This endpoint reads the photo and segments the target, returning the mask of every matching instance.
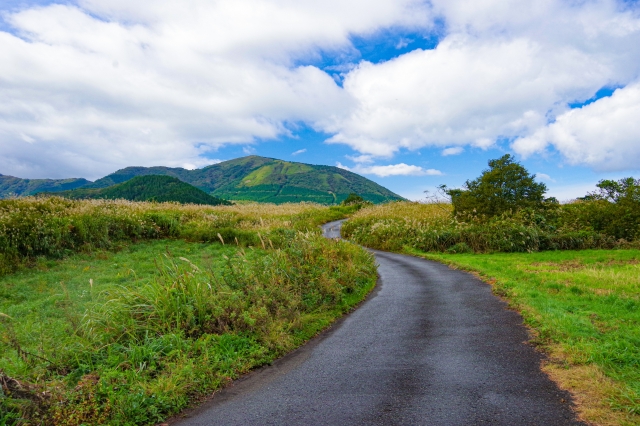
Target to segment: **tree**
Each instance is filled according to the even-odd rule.
[[[355,193],[350,193],[345,200],[343,200],[341,204],[344,205],[361,204],[365,202],[364,198],[359,195]]]
[[[633,176],[616,181],[612,180],[601,180],[596,186],[599,190],[588,195],[584,199],[600,199],[615,203],[640,203],[640,179],[634,179]]]
[[[447,189],[446,193],[450,196],[456,215],[465,214],[483,215],[488,218],[496,216],[509,211],[516,211],[523,208],[540,208],[551,202],[558,202],[553,198],[545,199],[544,195],[547,190],[545,183],[535,182],[535,175],[532,175],[510,155],[506,154],[500,158],[488,161],[489,169],[483,171],[481,176],[473,180],[467,180],[463,189]]]
[[[583,216],[595,231],[611,235],[619,239],[633,240],[640,237],[640,180],[629,177],[617,181],[611,180],[602,180],[596,185],[598,190],[590,193],[581,199],[583,202],[581,206]]]

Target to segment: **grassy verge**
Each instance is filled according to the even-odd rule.
[[[154,424],[249,370],[269,362],[303,343],[359,302],[375,285],[376,271],[372,256],[352,244],[323,240],[315,226],[324,221],[344,217],[348,210],[313,205],[205,207],[144,203],[100,202],[33,200],[12,200],[0,221],[5,267],[18,272],[0,277],[0,424],[80,425],[85,424]]]
[[[455,267],[476,272],[486,281],[492,284],[496,293],[506,298],[512,307],[521,312],[526,322],[535,333],[534,342],[542,347],[551,357],[544,368],[562,387],[571,390],[576,397],[581,415],[584,419],[601,425],[640,424],[640,250],[596,250],[530,253],[472,254],[434,254],[406,248],[409,253],[445,263]]]
[[[22,266],[32,264],[37,257],[61,258],[77,252],[90,252],[96,249],[113,249],[122,244],[152,239],[179,238],[199,242],[216,242],[222,237],[224,241],[256,246],[263,244],[258,233],[264,234],[274,229],[290,229],[307,232],[319,232],[318,225],[325,222],[342,218],[355,211],[356,207],[325,206],[309,203],[275,205],[267,204],[249,204],[230,206],[205,206],[168,203],[132,202],[121,200],[71,200],[55,197],[0,200],[0,275],[13,272]]]
[[[629,226],[628,235],[623,236],[603,229],[593,217],[591,208],[600,204],[580,203],[556,206],[546,211],[523,210],[487,219],[483,217],[453,217],[450,204],[425,204],[405,202],[398,202],[384,205],[366,207],[355,214],[343,227],[344,236],[367,247],[385,250],[397,251],[406,246],[429,252],[469,253],[506,252],[532,252],[550,250],[562,250],[628,248],[638,248],[640,240],[635,239],[635,227]],[[621,219],[610,215],[609,220]]]

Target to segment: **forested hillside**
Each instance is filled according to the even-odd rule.
[[[149,175],[135,177],[122,183],[103,188],[84,188],[68,191],[64,191],[53,194],[73,199],[123,199],[134,201],[176,202],[206,205],[231,205],[228,201],[210,195],[195,187],[170,176]]]

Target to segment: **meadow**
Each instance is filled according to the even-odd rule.
[[[207,206],[96,200],[74,201],[54,197],[0,200],[0,247],[2,271],[0,290],[0,424],[155,424],[225,385],[238,376],[297,347],[361,301],[376,283],[374,258],[358,246],[322,239],[317,225],[353,212],[351,207],[327,207],[311,204]]]
[[[384,205],[366,207],[355,214],[343,227],[343,235],[364,246],[420,256],[475,273],[492,285],[494,292],[521,313],[532,334],[532,343],[550,356],[543,369],[562,387],[572,391],[578,404],[578,410],[582,418],[599,425],[627,425],[640,424],[640,252],[637,240],[628,241],[589,225],[591,216],[599,207],[587,203],[562,206],[546,215],[539,212],[522,212],[485,221],[453,217],[451,204],[392,203]],[[616,222],[612,215],[608,222]]]

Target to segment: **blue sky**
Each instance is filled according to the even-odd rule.
[[[637,2],[606,0],[532,2],[481,0],[328,0],[324,2],[293,2],[282,0],[159,0],[153,3],[130,0],[27,1],[7,0],[0,5],[0,90],[5,101],[0,106],[0,173],[28,178],[86,177],[93,180],[128,165],[197,167],[250,154],[315,164],[338,165],[361,174],[406,197],[418,200],[441,183],[456,187],[479,175],[489,160],[510,152],[549,187],[549,194],[565,200],[584,195],[601,179],[640,175],[640,10]]]

